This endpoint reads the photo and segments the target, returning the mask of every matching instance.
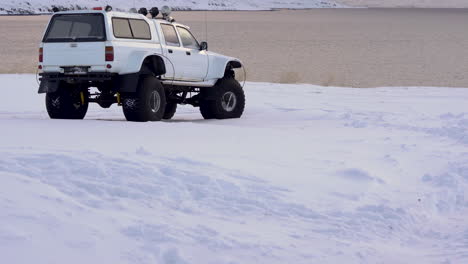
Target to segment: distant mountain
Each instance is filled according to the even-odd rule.
[[[343,5],[338,4],[331,0],[238,0],[174,0],[170,1],[166,0],[104,0],[102,1],[96,0],[6,0],[0,3],[0,14],[31,14],[50,13],[53,6],[63,9],[68,10],[84,9],[97,6],[104,6],[108,4],[112,6],[117,10],[127,11],[133,7],[147,7],[168,5],[175,9],[184,10],[268,10],[280,8],[300,9],[311,8],[326,8],[343,7]]]

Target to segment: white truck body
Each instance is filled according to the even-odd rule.
[[[87,15],[91,16],[102,17],[104,29],[104,41],[82,41],[48,42],[46,38],[40,45],[43,51],[43,60],[40,64],[41,71],[45,73],[55,72],[64,74],[64,67],[88,67],[88,72],[102,72],[115,73],[121,75],[136,73],[140,71],[144,60],[149,56],[156,55],[163,58],[166,68],[166,74],[160,77],[164,83],[170,83],[175,85],[209,87],[214,85],[218,79],[223,78],[228,63],[237,62],[240,66],[242,62],[238,59],[218,54],[197,48],[185,46],[180,34],[181,30],[190,30],[187,26],[177,23],[172,23],[162,19],[152,19],[140,14],[96,10],[88,10],[84,11],[60,12],[53,14],[49,24],[58,16],[79,16]],[[150,38],[145,39],[125,38],[116,36],[114,28],[115,19],[129,19],[133,21],[143,21],[149,26]],[[162,26],[173,27],[177,33],[177,38],[180,46],[169,45],[163,32]],[[105,61],[105,53],[106,47],[113,47],[113,61]],[[45,32],[45,38],[50,29]]]
[[[206,42],[199,43],[190,31],[189,27],[178,23],[170,16],[170,8],[163,6],[162,18],[158,18],[159,9],[155,7],[148,12],[144,7],[140,9],[139,14],[131,13],[113,12],[111,7],[83,11],[59,12],[55,13],[50,20],[39,49],[40,86],[38,93],[46,93],[46,107],[50,117],[58,119],[84,119],[89,103],[96,103],[103,108],[109,108],[113,103],[121,106],[127,120],[141,122],[171,119],[174,115],[179,104],[188,104],[199,108],[204,119],[215,119],[240,118],[245,108],[245,96],[243,88],[235,78],[235,69],[242,67],[241,60],[207,51],[208,46]]]

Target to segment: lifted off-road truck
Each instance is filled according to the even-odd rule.
[[[240,60],[207,51],[208,44],[204,42],[199,43],[190,32],[189,27],[175,22],[170,16],[170,8],[164,7],[162,11],[162,18],[158,18],[159,9],[153,7],[149,12],[143,8],[137,13],[113,12],[111,6],[84,11],[58,12],[51,17],[39,49],[40,93],[46,93],[46,106],[49,116],[54,119],[84,119],[90,102],[98,103],[102,108],[108,108],[115,103],[122,106],[125,117],[130,121],[158,121],[162,119],[172,119],[178,104],[189,104],[199,108],[204,119],[217,119],[240,118],[244,110],[245,100],[243,89],[235,77],[235,69],[243,67]]]

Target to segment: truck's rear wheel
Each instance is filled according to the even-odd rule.
[[[164,89],[159,80],[155,77],[151,76],[146,76],[139,82],[139,86],[136,93],[128,93],[122,95],[122,103],[124,115],[128,121],[142,122],[153,121],[160,121],[163,117],[166,106],[166,101]]]
[[[87,113],[89,102],[89,95],[87,90],[83,90],[73,85],[63,84],[59,88],[56,92],[46,94],[46,107],[50,118],[55,119],[83,119]]]
[[[205,119],[211,119],[215,118],[218,119],[239,118],[242,116],[245,106],[245,94],[239,82],[233,78],[223,78],[213,87],[203,91],[202,90],[200,102],[200,112]]]

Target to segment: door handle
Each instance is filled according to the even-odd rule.
[[[187,51],[186,54],[187,55],[189,55],[190,57],[191,53],[192,52]]]
[[[170,49],[167,51],[172,54],[174,52],[172,51],[174,50]]]

